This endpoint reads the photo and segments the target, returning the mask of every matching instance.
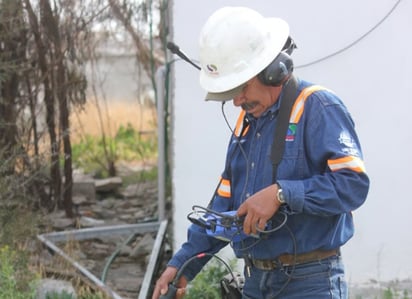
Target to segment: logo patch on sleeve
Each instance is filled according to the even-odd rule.
[[[353,139],[351,135],[347,132],[346,131],[342,131],[338,139],[339,142],[342,146],[342,151],[349,155],[355,156],[359,156],[359,151],[356,145],[356,143]]]

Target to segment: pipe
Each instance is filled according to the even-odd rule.
[[[165,130],[166,126],[165,117],[165,104],[164,106],[166,67],[167,66],[162,66],[157,69],[155,77],[156,79],[157,101],[158,134],[158,218],[159,222],[165,219],[165,200],[166,170],[166,155],[165,150],[166,146],[165,141]]]
[[[51,242],[41,235],[38,235],[37,238],[53,251],[57,253],[65,259],[81,272],[81,273],[87,277],[93,282],[104,292],[109,296],[114,299],[121,299],[123,298],[108,287],[101,281],[89,271],[82,266],[77,262],[61,250]]]

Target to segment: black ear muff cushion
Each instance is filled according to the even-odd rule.
[[[289,55],[285,52],[280,52],[278,56],[260,73],[258,75],[258,79],[264,84],[270,86],[278,86],[282,85],[285,81],[291,74],[293,71],[293,61]]]

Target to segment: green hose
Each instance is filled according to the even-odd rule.
[[[102,282],[105,283],[107,277],[107,273],[110,266],[112,264],[116,257],[119,253],[122,248],[127,245],[132,241],[136,234],[137,233],[134,233],[128,237],[125,242],[122,243],[112,254],[107,261],[104,268],[102,272],[101,279]]]

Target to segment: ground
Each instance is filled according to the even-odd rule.
[[[120,234],[101,237],[95,237],[82,241],[73,240],[56,244],[61,250],[103,282],[123,298],[137,298],[146,270],[156,235],[156,231],[129,235]],[[96,199],[92,201],[84,200],[78,208],[78,216],[76,220],[65,218],[64,213],[60,211],[47,216],[47,224],[43,227],[48,227],[50,231],[63,231],[105,226],[115,226],[151,222],[157,221],[157,181],[148,181],[124,186],[115,192],[96,193]],[[73,263],[68,263],[57,254],[38,242],[36,246],[37,253],[35,263],[40,264],[46,276],[71,280],[74,285],[97,289],[95,284],[73,267]],[[164,245],[165,251],[159,262],[159,268],[163,268],[166,260],[170,257],[166,239]]]

